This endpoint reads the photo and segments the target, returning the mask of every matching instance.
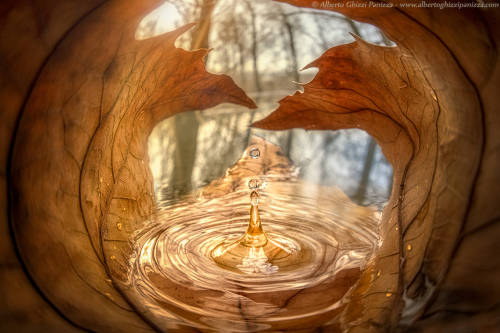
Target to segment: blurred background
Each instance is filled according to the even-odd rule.
[[[168,0],[142,20],[136,32],[136,39],[151,38],[192,22],[198,24],[178,39],[176,46],[186,49],[211,48],[206,63],[208,72],[228,74],[256,102],[258,109],[252,110],[229,104],[223,104],[209,110],[187,112],[167,119],[156,126],[149,139],[149,156],[154,178],[156,195],[159,201],[175,200],[219,177],[240,158],[252,136],[257,135],[279,146],[298,168],[300,178],[324,186],[338,186],[358,204],[383,206],[389,197],[392,186],[392,169],[374,139],[365,132],[357,129],[333,131],[307,131],[300,129],[284,131],[267,131],[249,128],[250,124],[264,117],[276,108],[280,99],[302,89],[300,83],[308,83],[316,73],[316,69],[300,70],[333,46],[354,41],[351,32],[371,43],[386,46],[394,45],[380,30],[371,25],[357,22],[334,12],[294,7],[286,4],[261,0]]]

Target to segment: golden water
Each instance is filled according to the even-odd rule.
[[[271,332],[293,330],[308,332],[320,327],[340,330],[343,323],[341,314],[360,275],[377,245],[378,212],[374,209],[355,205],[339,189],[308,184],[297,179],[296,171],[279,151],[265,142],[257,140],[249,148],[238,163],[221,179],[214,181],[205,188],[161,209],[157,220],[135,234],[135,254],[130,260],[129,283],[125,290],[127,297],[146,318],[161,330],[171,332]],[[262,185],[258,193],[248,189],[247,184],[257,176]],[[263,157],[255,161],[249,153],[257,145]]]
[[[250,193],[250,201],[251,203],[248,226],[246,232],[236,241],[229,239],[218,244],[211,252],[211,257],[220,267],[238,272],[249,273],[260,273],[271,274],[279,271],[284,272],[288,270],[292,270],[301,265],[310,262],[312,256],[311,249],[295,240],[282,235],[271,237],[265,233],[262,227],[258,205],[259,195],[255,190]]]

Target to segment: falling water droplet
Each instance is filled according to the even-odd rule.
[[[261,184],[259,180],[255,178],[253,178],[249,180],[248,185],[249,189],[254,190],[260,189],[259,188]]]
[[[257,148],[252,148],[249,152],[249,156],[254,159],[256,159],[260,157],[260,150]]]
[[[412,245],[410,244],[407,245],[407,250],[410,251],[412,250]]]

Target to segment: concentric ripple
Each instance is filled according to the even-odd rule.
[[[211,256],[211,251],[222,242],[232,242],[241,237],[247,227],[249,203],[248,191],[243,189],[217,197],[191,196],[161,212],[158,221],[137,233],[135,254],[131,260],[129,283],[124,289],[128,297],[144,315],[161,330],[172,332],[196,330],[206,332],[218,331],[229,332],[253,332],[313,328],[337,323],[340,312],[348,300],[349,295],[377,244],[377,212],[373,209],[354,205],[339,189],[314,187],[298,181],[277,181],[269,183],[261,199],[260,209],[263,226],[269,237],[298,250],[301,259],[283,269],[277,267],[260,270],[228,270],[216,264]]]

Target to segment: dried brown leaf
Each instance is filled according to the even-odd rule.
[[[362,128],[376,138],[394,169],[394,187],[390,201],[384,211],[382,236],[384,241],[373,267],[364,274],[381,273],[380,277],[366,276],[366,285],[360,284],[359,300],[353,302],[350,311],[360,307],[364,309],[364,320],[353,324],[353,328],[363,330],[396,327],[404,307],[403,296],[427,306],[406,319],[416,319],[423,314],[450,311],[476,311],[493,306],[500,290],[500,286],[488,277],[479,277],[471,271],[471,265],[492,274],[497,271],[495,261],[480,255],[493,250],[492,246],[498,236],[494,226],[498,220],[498,210],[487,193],[499,193],[499,178],[489,173],[499,165],[498,151],[488,156],[488,147],[498,146],[499,136],[490,130],[493,125],[484,119],[498,119],[494,112],[495,104],[490,91],[499,81],[498,71],[490,74],[498,59],[490,28],[480,12],[472,10],[461,12],[446,10],[439,14],[439,23],[430,19],[437,12],[429,9],[405,10],[399,7],[381,9],[344,7],[336,10],[355,19],[376,24],[399,46],[392,48],[377,47],[358,39],[353,43],[332,48],[309,66],[319,68],[319,72],[313,81],[303,87],[305,92],[281,99],[279,108],[266,118],[257,122],[255,126],[268,129],[298,128],[314,129]],[[477,224],[488,226],[489,231],[464,240],[462,230]],[[476,205],[488,208],[490,223],[476,217]],[[287,1],[297,6],[316,7],[321,3],[308,1]],[[493,181],[486,184],[483,176],[486,172]]]

